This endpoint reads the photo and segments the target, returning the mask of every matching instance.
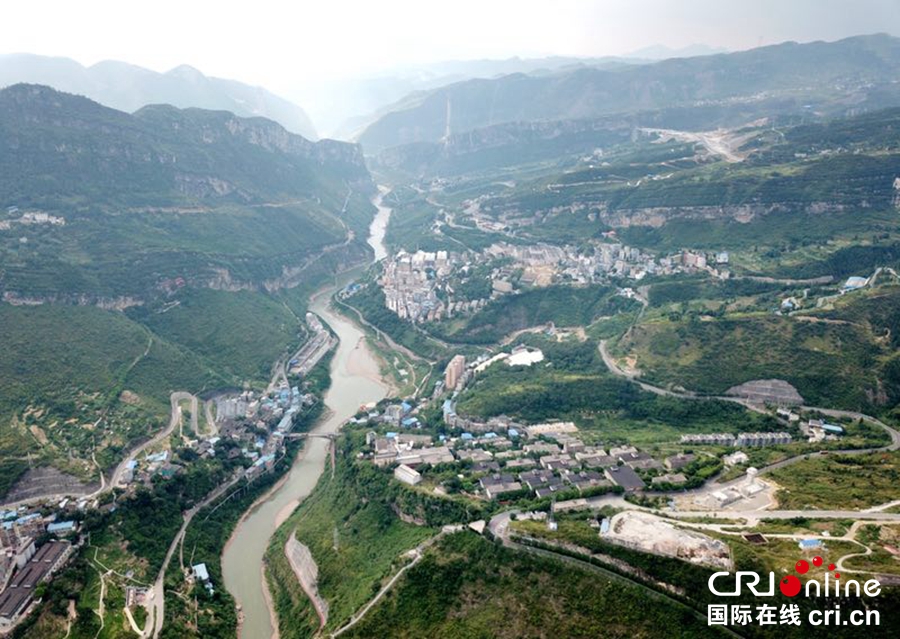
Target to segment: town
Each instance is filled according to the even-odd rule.
[[[675,273],[704,271],[720,279],[729,279],[728,252],[706,254],[689,250],[659,258],[620,243],[595,241],[586,246],[557,246],[540,243],[525,245],[502,242],[493,244],[481,252],[418,251],[411,253],[400,251],[384,262],[382,274],[378,281],[383,291],[387,308],[403,319],[415,322],[433,322],[473,313],[483,308],[491,299],[533,287],[544,287],[560,283],[575,285],[608,282],[611,278],[638,281],[649,275],[670,275]]]
[[[320,402],[320,397],[308,388],[307,374],[336,346],[337,340],[313,313],[307,313],[308,338],[285,366],[279,366],[275,381],[265,390],[246,389],[240,392],[219,394],[203,401],[186,393],[173,393],[173,428],[169,437],[152,440],[118,466],[105,490],[91,494],[58,500],[42,499],[0,513],[0,632],[12,630],[37,602],[40,584],[51,581],[68,560],[86,543],[80,524],[90,512],[109,513],[116,509],[116,504],[184,472],[189,465],[200,460],[217,460],[233,470],[231,477],[220,489],[242,481],[249,483],[269,472],[284,454],[296,420],[306,414]],[[151,588],[128,582],[126,604],[129,616],[135,607],[151,606]],[[204,564],[193,565],[185,578],[198,580],[212,593],[214,586]]]

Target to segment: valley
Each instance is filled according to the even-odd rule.
[[[841,596],[840,605],[878,619],[866,636],[895,636],[900,595],[900,234],[899,39],[881,33],[832,42],[786,43],[726,54],[630,63],[586,62],[429,86],[367,117],[355,143],[300,136],[305,116],[263,93],[259,108],[293,122],[291,128],[251,114],[243,97],[229,113],[190,104],[140,104],[126,112],[37,83],[0,88],[0,317],[5,355],[0,360],[0,634],[13,637],[121,638],[312,637],[805,637],[822,601],[773,593],[772,603],[805,621],[758,624],[717,617],[721,602],[709,585],[716,571],[770,573],[802,584],[838,577],[878,580],[879,597]],[[846,624],[827,630],[835,638],[860,636]],[[83,67],[79,87],[101,74],[102,67]],[[210,92],[223,86],[201,74],[192,80]],[[742,593],[734,606],[758,607],[756,597]],[[185,69],[160,75],[177,84],[189,76]]]

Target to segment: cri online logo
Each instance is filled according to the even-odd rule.
[[[800,593],[801,589],[801,582],[797,576],[791,574],[784,577],[779,581],[779,588],[781,593],[788,597],[794,597]],[[810,565],[806,560],[802,559],[796,562],[795,567],[796,572],[800,574],[805,574],[809,571]],[[823,564],[823,558],[816,555],[813,559],[813,565],[820,568]],[[840,573],[834,572],[834,577],[839,590],[839,585]],[[834,571],[836,567],[832,562],[827,568],[828,571]]]
[[[719,591],[714,583],[721,577],[731,575],[727,572],[717,572],[711,575],[707,586],[714,595],[727,597],[740,596],[746,580],[746,587],[756,596],[775,596],[775,573],[770,571],[767,590],[756,589],[763,579],[758,573],[747,571],[738,571],[735,575],[735,585],[732,591]],[[858,596],[862,593],[870,597],[879,595],[881,584],[876,579],[867,580],[861,589],[859,582],[851,579],[844,584],[844,596]],[[824,582],[824,595],[841,596],[840,573],[835,572],[836,566],[832,563],[827,566]],[[791,598],[796,597],[802,590],[800,579],[793,573],[780,578],[779,589],[782,594]],[[811,579],[806,582],[805,596],[822,596],[822,586],[818,581]],[[809,572],[811,564],[802,558],[793,566],[796,572],[802,575]],[[824,564],[822,557],[817,556],[812,559],[813,566],[820,567]]]

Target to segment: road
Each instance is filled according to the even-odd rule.
[[[207,424],[209,428],[209,432],[204,435],[209,437],[214,437],[218,435],[218,427],[212,411],[213,401],[212,399],[204,401],[204,407]]]
[[[410,552],[414,557],[412,561],[399,569],[394,575],[381,589],[373,599],[366,603],[364,607],[352,616],[349,622],[331,634],[332,638],[339,636],[357,624],[387,593],[403,575],[422,560],[426,549],[434,544],[447,534],[451,532],[457,532],[464,529],[464,525],[450,525],[443,528],[441,532],[421,543]]]
[[[664,601],[688,611],[707,626],[708,618],[702,612],[691,607],[659,590],[650,587],[644,582],[580,559],[527,545],[521,544],[511,539],[509,532],[509,525],[512,514],[519,511],[507,511],[493,516],[488,525],[488,530],[506,547],[516,550],[542,556],[557,561],[562,561],[602,575],[611,581],[626,584],[640,589],[651,598]],[[736,637],[741,636],[723,627],[723,632]]]
[[[429,366],[429,373],[424,376],[422,380],[415,380],[416,384],[414,396],[418,397],[433,372],[435,362],[418,355],[408,348],[396,342],[388,335],[367,321],[363,316],[358,309],[336,298],[335,303],[343,309],[353,313],[358,324],[365,327],[373,333],[378,339],[386,344],[390,349],[401,353],[409,359],[421,362]],[[415,370],[411,367],[410,373],[415,375]]]
[[[887,432],[892,442],[886,446],[860,449],[845,449],[808,453],[789,458],[758,469],[761,474],[807,459],[837,454],[860,454],[900,450],[900,432],[878,419],[864,413],[811,406],[801,406],[800,410],[821,413],[831,417],[865,421],[878,426]],[[766,414],[769,412],[741,398],[726,396],[713,396],[699,395],[689,391],[679,392],[665,389],[637,380],[637,373],[630,373],[620,368],[608,352],[606,340],[600,340],[599,349],[604,363],[612,374],[626,379],[636,384],[644,390],[659,395],[684,399],[724,401],[739,404],[750,410]],[[726,488],[729,483],[721,485]]]
[[[118,486],[130,460],[134,459],[144,451],[165,441],[180,424],[179,402],[184,401],[192,401],[192,425],[196,430],[197,398],[190,393],[178,391],[170,394],[170,421],[166,428],[150,439],[138,445],[127,453],[116,467],[109,480],[103,480],[100,487],[92,493],[79,493],[71,491],[62,493],[49,493],[35,496],[16,502],[4,503],[4,508],[13,509],[45,501],[59,501],[65,498],[78,498],[95,499],[110,491]]]
[[[726,130],[695,132],[665,129],[641,128],[642,132],[659,134],[664,139],[670,138],[682,141],[702,144],[712,155],[718,155],[724,158],[728,163],[739,163],[745,158],[736,151],[748,138],[748,136],[737,136]]]
[[[181,412],[178,405],[183,401],[192,401],[192,424],[196,429],[197,405],[197,398],[189,392],[176,391],[170,395],[170,421],[166,428],[150,439],[131,450],[123,459],[115,469],[106,487],[97,491],[88,497],[94,498],[98,497],[105,492],[118,486],[130,460],[134,459],[144,451],[165,441],[181,423]]]
[[[239,470],[232,479],[225,483],[220,485],[206,496],[204,500],[195,505],[183,515],[183,523],[170,545],[150,594],[147,607],[148,617],[141,636],[147,638],[152,637],[156,639],[159,635],[164,624],[165,608],[164,583],[167,569],[173,555],[183,540],[186,531],[195,514],[223,495],[233,486],[245,476]]]

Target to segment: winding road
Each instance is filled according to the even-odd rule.
[[[766,472],[792,464],[804,459],[815,458],[830,454],[859,454],[900,450],[900,432],[882,421],[865,413],[803,405],[800,410],[820,413],[831,417],[865,421],[878,426],[887,432],[892,442],[885,446],[861,449],[851,449],[835,450],[807,453],[786,459],[758,469],[760,473]],[[750,410],[767,414],[766,410],[744,399],[738,397],[701,395],[688,391],[679,392],[666,389],[637,380],[638,374],[621,369],[609,353],[606,340],[600,340],[599,349],[605,365],[612,374],[627,379],[644,390],[662,396],[693,400],[724,401],[738,404]]]

